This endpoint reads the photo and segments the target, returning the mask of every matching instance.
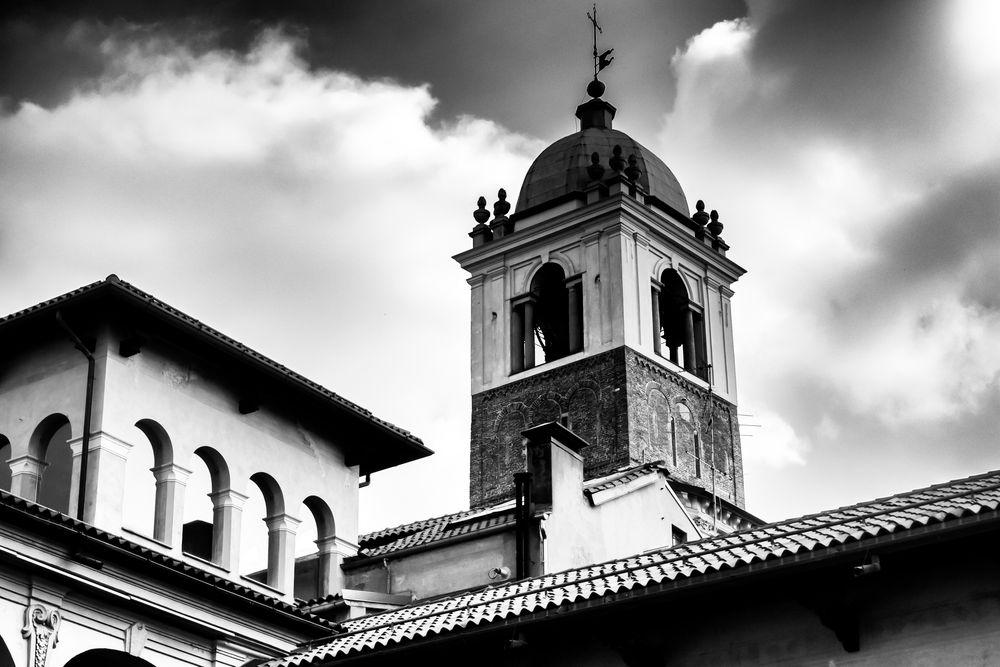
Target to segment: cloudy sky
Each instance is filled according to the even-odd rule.
[[[542,2],[227,2],[210,11],[194,0],[159,3],[154,11],[123,0],[86,3],[8,3],[0,17],[0,309],[9,313],[113,273],[415,433],[437,452],[434,457],[379,476],[362,493],[362,530],[460,509],[467,503],[468,397],[468,285],[450,256],[468,247],[475,199],[502,186],[515,194],[533,157],[548,143],[575,130],[574,107],[583,100],[590,67],[589,3],[561,0]],[[619,111],[615,124],[662,156],[689,195],[720,211],[733,258],[748,269],[733,298],[749,510],[774,520],[1000,467],[1000,50],[995,37],[1000,7],[996,2],[847,1],[751,2],[634,0],[604,7],[604,39],[617,58],[603,78]]]

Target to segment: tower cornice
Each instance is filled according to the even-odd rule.
[[[631,232],[641,234],[647,241],[658,240],[662,243],[680,249],[699,262],[713,267],[730,282],[735,281],[747,271],[735,262],[713,249],[712,245],[697,237],[688,224],[675,219],[623,192],[560,213],[549,219],[528,218],[518,221],[514,233],[454,255],[453,259],[471,273],[479,273],[503,258],[525,248],[547,243],[560,236],[580,238],[613,231],[623,226]]]

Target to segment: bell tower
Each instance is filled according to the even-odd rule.
[[[525,469],[522,429],[557,419],[591,444],[583,450],[586,477],[594,478],[633,464],[660,461],[678,489],[709,493],[739,509],[744,503],[731,312],[732,285],[745,271],[728,258],[722,222],[699,201],[692,216],[678,180],[660,158],[612,125],[617,109],[602,98],[605,86],[595,78],[586,89],[591,98],[576,109],[580,130],[553,143],[538,156],[526,174],[512,215],[503,189],[490,214],[481,196],[470,236],[474,247],[454,257],[471,276],[471,419],[470,506],[483,507],[512,496],[512,473]]]

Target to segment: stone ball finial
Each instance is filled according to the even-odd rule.
[[[718,212],[715,210],[711,210],[710,217],[711,222],[707,225],[707,229],[713,236],[719,236],[723,230],[724,226],[720,221]]]
[[[505,217],[512,205],[506,201],[507,192],[502,187],[498,192],[498,201],[494,203],[493,207],[494,217],[499,218]]]
[[[592,98],[599,98],[604,94],[606,87],[604,83],[595,78],[588,84],[586,91]]]
[[[705,211],[705,203],[701,200],[696,201],[696,213],[692,215],[692,220],[700,226],[704,227],[709,220],[709,215]]]
[[[605,169],[600,163],[600,159],[599,155],[596,151],[591,154],[590,164],[587,168],[587,173],[592,181],[600,181],[603,176]]]
[[[624,169],[626,162],[622,155],[622,149],[620,145],[615,145],[613,148],[613,154],[609,161],[609,164],[613,171],[620,172]]]
[[[624,170],[625,174],[629,180],[635,182],[641,174],[642,172],[638,165],[636,154],[630,154],[627,161],[628,166]]]
[[[487,200],[483,195],[478,198],[477,204],[478,208],[473,212],[473,216],[476,222],[480,224],[484,224],[489,220],[490,216],[489,211],[486,210]]]

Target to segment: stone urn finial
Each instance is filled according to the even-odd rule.
[[[596,151],[591,154],[590,163],[587,167],[587,173],[592,181],[599,181],[602,179],[605,169],[600,163],[600,156]]]
[[[609,161],[609,164],[612,170],[616,172],[622,172],[626,164],[626,160],[622,155],[622,149],[620,145],[615,145],[613,148],[613,154]]]
[[[705,203],[701,200],[696,201],[696,212],[692,216],[692,220],[701,227],[703,227],[709,222],[709,215],[705,211]]]
[[[477,204],[478,208],[473,213],[473,217],[478,224],[485,224],[490,218],[489,211],[486,210],[487,200],[483,195],[478,198]]]
[[[626,176],[630,181],[635,182],[637,181],[642,172],[638,165],[638,161],[635,154],[630,154],[627,161],[628,166],[625,168],[624,172]]]
[[[510,209],[511,205],[506,199],[507,194],[504,188],[498,190],[498,199],[493,206],[494,218],[505,218]]]
[[[710,214],[710,221],[707,226],[707,230],[714,236],[718,237],[722,233],[724,226],[720,221],[718,212],[716,210],[712,210]]]

